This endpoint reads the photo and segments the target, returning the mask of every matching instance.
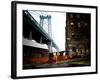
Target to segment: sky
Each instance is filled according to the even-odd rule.
[[[58,12],[43,12],[38,11],[34,12],[35,11],[30,11],[31,15],[33,15],[36,20],[39,24],[40,22],[39,14],[40,16],[42,12],[43,16],[44,15],[48,15],[46,14],[51,15],[51,21],[52,33],[52,37],[55,43],[56,43],[60,50],[61,51],[65,50],[65,33],[66,19],[66,13]],[[47,22],[46,19],[45,22]],[[34,15],[35,15],[36,16],[34,16]],[[54,49],[54,51],[55,51],[55,50]]]

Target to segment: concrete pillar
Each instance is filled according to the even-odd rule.
[[[52,36],[52,31],[51,20],[51,16],[50,15],[47,16],[48,18],[47,17],[48,21],[48,33],[51,38]]]
[[[52,42],[49,42],[48,44],[49,52],[52,53],[53,52],[52,49]]]
[[[42,15],[40,15],[40,24],[43,29],[43,25],[44,19]]]

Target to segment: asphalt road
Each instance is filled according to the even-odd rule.
[[[29,65],[24,65],[23,69],[33,69],[46,68],[52,68],[65,67],[75,67],[86,66],[90,66],[90,61],[89,61],[82,59],[75,59],[67,61],[64,61],[60,62],[62,61],[53,63],[39,64],[29,64],[31,65],[27,64]]]

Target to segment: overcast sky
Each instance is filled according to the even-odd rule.
[[[56,12],[42,12],[45,16],[46,14],[46,13],[50,15],[51,15],[51,19],[52,33],[52,37],[55,43],[56,43],[60,50],[61,51],[65,50],[65,33],[66,19],[66,13]],[[37,21],[37,22],[41,22],[40,21],[39,15],[42,13],[38,11],[35,13],[33,12],[35,11],[30,11],[30,12],[34,17]],[[34,16],[35,15],[37,16]]]
[[[51,17],[52,29],[52,35],[53,39],[60,49],[61,51],[65,50],[65,28],[66,24],[65,26],[66,20],[66,14],[65,13],[61,13],[53,12],[51,13],[52,19]]]

